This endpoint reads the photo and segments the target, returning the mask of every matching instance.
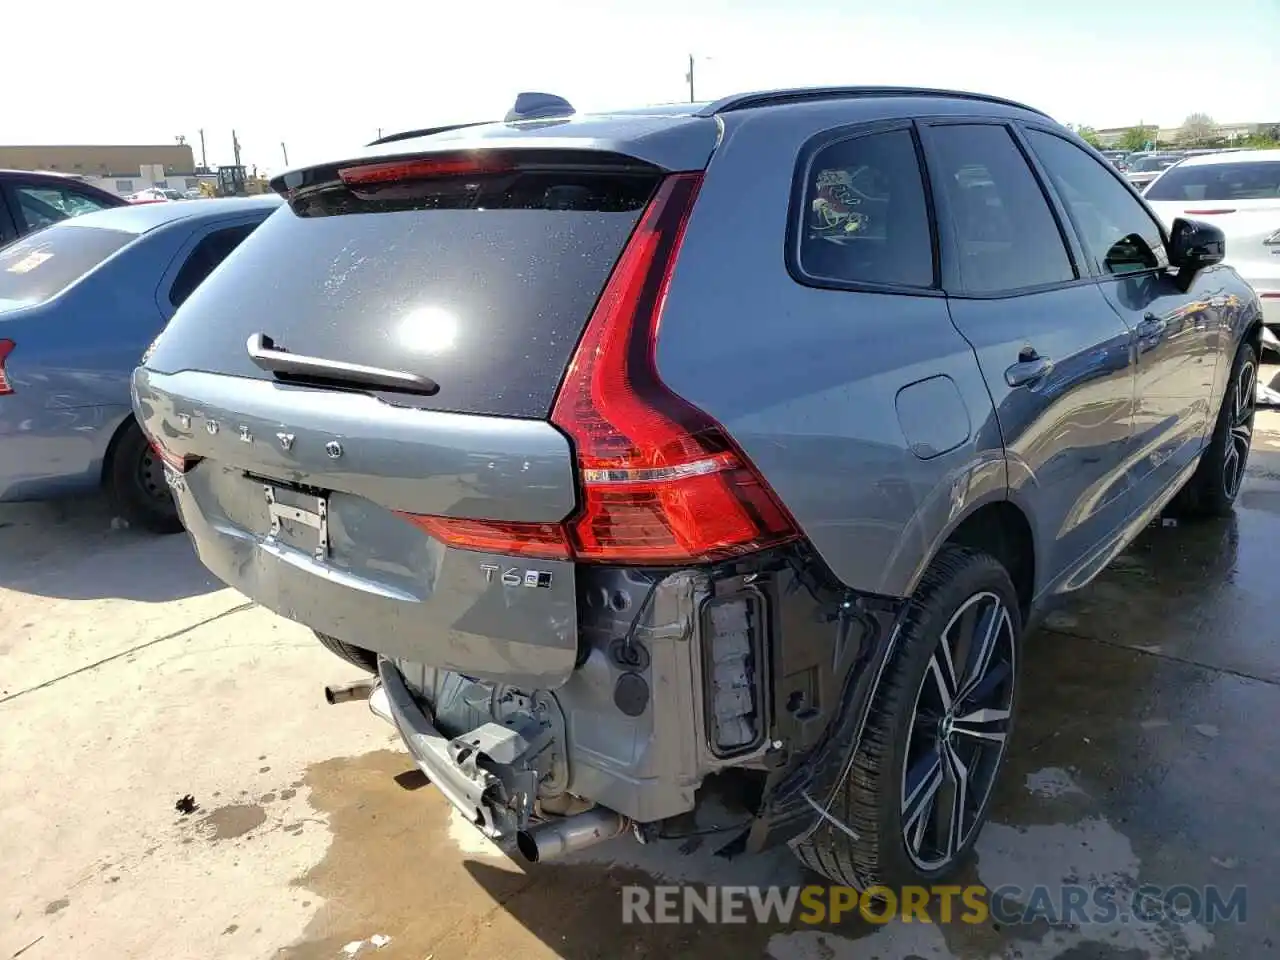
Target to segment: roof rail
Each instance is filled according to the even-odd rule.
[[[724,113],[760,107],[827,100],[879,97],[940,97],[971,100],[1013,107],[1048,117],[1043,111],[1012,100],[985,94],[941,89],[885,86],[836,86],[832,87],[788,88],[731,95],[708,104],[697,112],[696,116],[709,117]]]
[[[373,146],[434,135],[443,132],[488,124],[496,121],[474,121],[419,129],[390,134],[370,142],[367,146]]]

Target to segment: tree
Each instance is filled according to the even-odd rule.
[[[1098,134],[1095,128],[1085,125],[1077,125],[1074,129],[1078,136],[1095,148],[1102,148],[1102,143]]]
[[[1217,126],[1211,117],[1204,113],[1191,113],[1184,121],[1179,132],[1179,139],[1184,143],[1196,145],[1217,137]]]
[[[1144,149],[1149,140],[1154,140],[1156,129],[1139,125],[1127,129],[1121,137],[1120,145],[1124,150],[1134,151]]]

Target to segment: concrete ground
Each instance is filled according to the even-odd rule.
[[[1260,414],[1250,475],[1234,519],[1153,528],[1029,641],[1024,665],[1023,712],[992,819],[981,839],[973,878],[987,884],[1107,884],[1126,896],[1143,884],[1248,887],[1246,923],[1152,922],[1017,927],[847,922],[817,929],[772,925],[623,927],[619,887],[661,880],[730,884],[814,882],[783,853],[731,861],[714,856],[711,842],[610,843],[565,864],[524,869],[503,858],[456,818],[408,761],[391,732],[358,704],[327,708],[320,687],[354,675],[296,626],[250,605],[206,576],[182,537],[159,539],[116,528],[98,503],[4,508],[0,515],[0,960],[66,958],[406,958],[772,957],[776,960],[1109,959],[1267,956],[1280,938],[1280,914],[1268,895],[1280,888],[1280,648],[1280,413]]]

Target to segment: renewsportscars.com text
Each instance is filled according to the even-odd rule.
[[[1134,888],[1065,884],[1027,888],[944,885],[901,888],[871,887],[864,891],[842,886],[767,887],[747,886],[627,886],[622,888],[622,921],[636,924],[729,923],[833,924],[858,917],[870,923],[904,922],[982,924],[992,920],[1004,925],[1023,925],[1037,922],[1091,924],[1140,923],[1144,924],[1246,922],[1247,890],[1242,885],[1232,888],[1144,885]]]

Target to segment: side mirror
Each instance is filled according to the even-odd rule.
[[[1178,269],[1193,272],[1221,262],[1225,256],[1225,237],[1222,230],[1210,224],[1198,221],[1178,218],[1172,223],[1169,254],[1170,265]]]

